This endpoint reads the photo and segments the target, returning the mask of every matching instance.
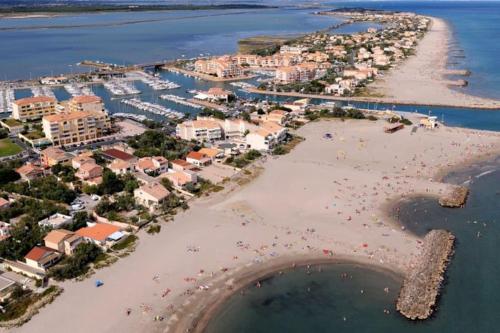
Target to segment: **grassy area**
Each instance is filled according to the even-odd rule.
[[[23,126],[23,124],[22,122],[17,120],[13,118],[6,118],[8,119],[3,119],[2,122],[11,127],[18,126]]]
[[[55,286],[50,286],[52,287],[47,288],[43,293],[39,294],[34,293],[34,292],[17,287],[12,294],[11,298],[8,301],[0,303],[3,307],[4,311],[0,313],[0,322],[4,322],[18,319],[25,315],[30,307],[34,305],[38,301],[50,296],[55,296],[61,292],[61,289]]]
[[[273,155],[282,155],[287,154],[292,150],[301,142],[305,140],[304,138],[296,135],[294,135],[289,141],[283,144],[279,145],[273,149]]]
[[[134,246],[138,238],[137,236],[133,235],[129,235],[125,240],[113,245],[112,248],[113,250],[118,251],[122,250],[127,249]]]
[[[256,36],[247,38],[238,41],[239,52],[243,54],[252,54],[252,53],[267,49],[272,50],[270,49],[276,50],[282,45],[289,40],[294,38],[291,37],[267,36]]]
[[[41,131],[32,131],[25,134],[23,135],[27,138],[31,140],[33,140],[40,139],[45,137],[44,133]]]
[[[0,157],[2,157],[14,155],[20,153],[22,150],[22,148],[10,140],[11,139],[5,138],[7,139],[1,139],[0,142]]]

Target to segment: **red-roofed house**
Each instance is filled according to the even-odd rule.
[[[137,162],[135,166],[136,170],[146,173],[153,173],[160,174],[166,172],[168,169],[168,160],[161,156],[154,156],[152,157],[148,157],[140,158]]]
[[[30,163],[28,163],[24,165],[15,170],[20,175],[22,179],[27,181],[29,180],[33,180],[41,176],[43,176],[44,172],[43,168],[39,167]]]
[[[118,149],[112,148],[102,151],[102,154],[103,158],[108,159],[106,160],[112,161],[117,159],[125,161],[132,162],[136,160],[136,157],[128,153]]]
[[[206,155],[202,153],[192,151],[186,156],[186,160],[187,162],[200,167],[205,166],[211,164],[212,160]]]
[[[25,256],[25,260],[27,265],[37,269],[45,270],[56,263],[60,259],[61,255],[55,251],[49,248],[40,246],[36,246]]]

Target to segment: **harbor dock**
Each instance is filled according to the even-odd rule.
[[[424,238],[422,250],[415,264],[408,274],[404,281],[397,301],[396,308],[402,315],[411,320],[420,320],[427,319],[433,312],[436,306],[439,293],[444,277],[446,269],[453,251],[455,236],[448,231],[444,230],[431,230]]]

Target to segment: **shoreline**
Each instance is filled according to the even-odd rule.
[[[342,265],[357,266],[366,269],[380,272],[388,276],[397,281],[402,283],[404,276],[401,272],[386,267],[369,261],[360,257],[350,256],[330,258],[312,256],[314,257],[298,256],[290,258],[282,258],[266,263],[269,265],[253,270],[251,266],[241,272],[229,289],[224,290],[222,295],[213,296],[209,299],[199,300],[205,305],[203,310],[195,315],[195,318],[189,321],[189,325],[185,326],[177,324],[171,330],[168,326],[164,331],[166,333],[182,333],[188,331],[194,333],[203,333],[206,329],[211,321],[229,299],[241,291],[260,281],[273,277],[281,273],[286,274],[291,271],[309,266],[316,267],[326,265]]]
[[[353,96],[347,97],[326,95],[297,93],[293,92],[281,92],[260,90],[256,88],[247,88],[247,92],[263,95],[285,96],[301,98],[320,99],[337,101],[354,102],[366,102],[371,103],[392,104],[401,105],[418,106],[441,107],[448,107],[460,109],[478,109],[485,110],[500,111],[500,100],[498,104],[491,105],[465,105],[458,102],[435,103],[431,102],[405,101],[396,98],[382,97],[369,97]]]

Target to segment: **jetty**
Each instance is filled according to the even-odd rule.
[[[436,306],[439,293],[444,277],[445,272],[453,251],[453,247],[455,238],[453,234],[445,230],[431,230],[424,238],[422,249],[416,263],[411,269],[404,281],[397,301],[396,308],[402,315],[411,320],[420,320],[427,319],[433,312]]]
[[[444,207],[455,208],[463,207],[464,206],[467,199],[469,193],[469,189],[467,187],[461,186],[456,186],[452,191],[447,194],[446,194],[439,198],[439,204]]]

